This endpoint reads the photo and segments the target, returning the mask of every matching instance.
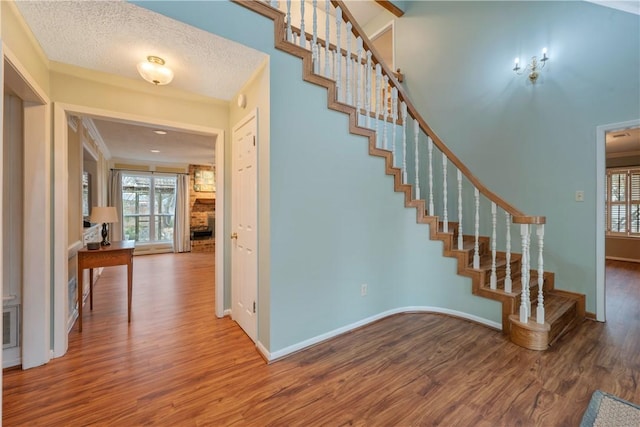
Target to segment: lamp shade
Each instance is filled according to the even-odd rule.
[[[164,65],[165,61],[161,58],[154,56],[148,56],[146,61],[143,61],[137,64],[137,69],[140,75],[147,81],[156,85],[165,85],[171,82],[174,76],[173,71]]]
[[[96,223],[118,223],[118,217],[117,212],[115,207],[93,207],[91,212],[90,221]]]

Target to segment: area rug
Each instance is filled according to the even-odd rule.
[[[624,400],[610,394],[597,390],[593,394],[590,402],[579,427],[636,427],[640,426],[640,406]]]

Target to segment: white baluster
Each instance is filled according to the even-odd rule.
[[[330,78],[331,74],[330,61],[330,27],[330,0],[326,0],[325,3],[325,77]]]
[[[319,46],[317,40],[317,0],[312,0],[313,10],[312,36],[312,52],[313,66],[313,70],[315,74],[319,74],[320,65],[319,63],[320,59],[319,54]]]
[[[403,100],[401,103],[401,114],[403,134],[402,145],[403,154],[402,159],[403,179],[403,183],[407,183],[408,179],[407,174],[407,166],[406,162],[407,154],[407,138],[406,134],[407,126],[407,105]]]
[[[414,154],[415,176],[415,199],[419,201],[421,197],[420,192],[419,169],[419,131],[420,133],[419,123],[417,119],[413,119],[414,127]]]
[[[314,45],[317,44],[317,32],[318,34],[317,27],[317,0],[313,0],[312,2],[313,10],[313,14],[312,35],[312,42]]]
[[[335,80],[336,80],[337,67],[336,66],[337,56],[335,52],[335,51],[332,50],[331,53],[331,78]]]
[[[387,75],[384,75],[383,92],[383,101],[382,99],[383,105],[383,147],[385,150],[388,149],[388,136],[387,129],[388,113],[389,113],[387,100],[389,95],[388,91],[389,87],[388,83],[389,79]]]
[[[442,154],[443,179],[443,232],[448,233],[448,199],[447,186],[448,188],[447,181],[447,159],[446,155],[443,151]]]
[[[381,65],[378,63],[375,68],[376,70],[376,86],[375,90],[376,100],[375,123],[375,128],[377,139],[376,147],[380,147],[384,142],[383,136],[379,129],[380,127],[380,116],[382,97],[384,93],[382,86],[382,80]]]
[[[357,102],[358,92],[359,91],[357,78],[358,76],[358,71],[359,67],[357,61],[358,60],[354,57],[351,61],[352,61],[352,74],[351,79],[353,87],[353,97],[352,104],[353,106],[357,106]],[[357,113],[360,114],[360,112]],[[353,55],[356,56],[358,55]]]
[[[347,21],[346,28],[346,43],[347,47],[346,60],[346,103],[353,106],[352,83],[352,60],[351,56],[352,48],[351,44],[352,32],[352,23]]]
[[[357,37],[356,42],[357,56],[356,69],[357,73],[356,80],[356,99],[357,121],[358,125],[360,124],[361,108],[362,110],[363,92],[362,88],[363,82],[363,70],[362,57],[363,43],[361,37]]]
[[[457,173],[458,197],[458,238],[457,240],[458,250],[463,250],[463,218],[462,214],[463,210],[462,203],[462,173],[458,168]]]
[[[398,113],[398,93],[397,88],[393,87],[391,91],[392,107],[392,146],[391,150],[393,154],[394,164],[395,165],[397,156],[396,153],[396,136]]]
[[[316,74],[320,74],[320,55],[318,51],[318,45],[315,43],[311,45],[311,51],[313,66],[313,73]]]
[[[300,3],[301,20],[300,23],[300,45],[302,48],[306,48],[306,41],[305,24],[304,20],[305,16],[305,0],[301,0]]]
[[[544,277],[543,256],[544,234],[544,224],[537,225],[537,229],[536,233],[538,237],[538,247],[539,251],[538,258],[538,300],[536,318],[537,323],[541,324],[545,324],[545,315],[544,300],[543,291]]]
[[[497,208],[495,202],[491,202],[492,226],[492,236],[491,240],[492,244],[491,246],[492,252],[492,260],[490,280],[490,288],[495,290],[497,287],[496,261],[496,222]]]
[[[427,137],[428,147],[429,173],[429,205],[428,216],[434,216],[435,212],[434,208],[433,191],[433,171],[432,162],[433,142],[430,136]]]
[[[372,53],[367,50],[366,55],[367,59],[365,75],[365,102],[366,124],[366,128],[371,128],[370,119],[371,112],[372,104],[371,106],[372,80],[372,68],[371,57]]]
[[[521,280],[522,286],[520,312],[520,322],[527,323],[530,315],[529,279],[528,270],[529,244],[529,224],[521,224],[522,255],[522,269]]]
[[[478,270],[480,266],[479,241],[479,199],[480,201],[479,195],[479,191],[476,187],[474,192],[475,202],[475,238],[474,245],[473,268]]]
[[[342,11],[340,7],[336,7],[336,30],[337,34],[336,43],[336,76],[335,76],[337,96],[337,100],[341,102],[343,101],[342,84],[342,60],[341,37]]]
[[[293,42],[293,36],[291,22],[291,0],[287,0],[286,7],[287,5],[286,23],[286,27],[287,41],[292,42]]]
[[[505,212],[506,222],[506,249],[505,247],[506,255],[506,272],[505,277],[504,288],[505,292],[511,293],[512,291],[511,263],[511,215],[507,212]]]

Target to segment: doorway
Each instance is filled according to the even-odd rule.
[[[216,137],[215,148],[216,152],[215,161],[217,173],[217,189],[216,200],[217,220],[215,224],[216,235],[222,236],[224,228],[224,130],[178,122],[172,122],[151,117],[112,111],[108,111],[85,106],[56,103],[54,107],[54,166],[56,171],[65,170],[67,161],[66,156],[68,140],[68,133],[67,121],[69,116],[89,117],[135,124],[156,126],[165,129],[203,134]],[[56,266],[54,280],[56,290],[54,304],[54,357],[60,357],[66,353],[68,346],[67,310],[65,309],[67,281],[69,274],[67,257],[68,251],[66,239],[54,239],[54,265]],[[56,175],[54,184],[56,189],[54,203],[55,230],[66,237],[68,223],[67,207],[69,196],[67,187],[63,178]],[[215,251],[215,278],[212,284],[215,289],[215,312],[217,317],[223,317],[224,297],[224,250]]]
[[[606,238],[608,226],[608,221],[606,216],[607,186],[606,172],[607,170],[607,135],[609,135],[609,140],[614,140],[613,135],[623,133],[628,130],[640,127],[640,119],[625,122],[602,125],[597,127],[596,154],[596,260],[596,319],[603,322],[606,321],[605,303],[606,301],[606,276],[605,272],[606,246]]]
[[[3,332],[7,335],[3,340],[3,367],[19,365],[29,368],[45,363],[50,359],[49,304],[51,268],[50,259],[51,225],[49,216],[51,191],[48,183],[51,167],[49,100],[41,89],[8,48],[3,47],[3,99],[8,111],[3,112],[3,154],[7,156],[3,161],[3,205],[2,214],[3,236],[2,254],[3,274]],[[41,155],[29,155],[25,153],[41,153]]]

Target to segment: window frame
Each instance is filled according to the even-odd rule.
[[[640,238],[640,218],[635,220],[633,216],[640,215],[640,166],[626,167],[607,168],[606,172],[605,195],[605,216],[606,236],[617,237]],[[616,201],[612,201],[612,175],[624,175],[625,179],[624,190],[624,200]],[[623,231],[616,231],[612,230],[612,209],[618,206],[624,206],[625,227]],[[633,226],[635,221],[635,227]],[[636,230],[631,229],[636,228]]]
[[[176,196],[177,188],[177,174],[165,174],[131,171],[122,172],[123,213],[122,211],[123,229],[126,218],[148,218],[149,226],[149,239],[144,241],[136,239],[136,243],[142,245],[172,243],[173,239],[163,240],[158,240],[159,231],[156,229],[157,221],[164,217],[169,217],[173,219],[174,229],[175,234],[175,198],[174,201],[174,211],[171,213],[157,213],[158,210],[156,206],[157,201],[156,196],[156,178],[167,179],[172,179],[174,182],[174,197]],[[124,183],[125,179],[130,177],[137,178],[148,178],[150,183],[148,196],[149,200],[148,213],[143,213],[127,214],[124,210],[124,195],[126,187]]]

